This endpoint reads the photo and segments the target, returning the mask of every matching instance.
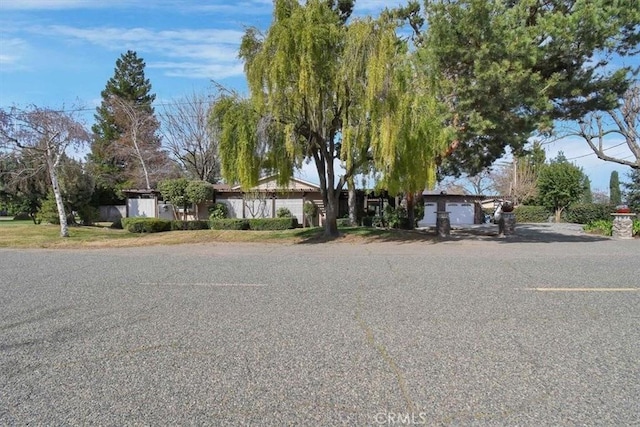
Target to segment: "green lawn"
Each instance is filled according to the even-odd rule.
[[[70,238],[59,237],[59,225],[36,225],[31,221],[2,221],[0,223],[0,248],[98,248],[185,244],[190,243],[225,242],[247,242],[298,243],[321,243],[329,241],[363,242],[374,241],[406,241],[431,240],[432,236],[421,232],[392,230],[358,227],[340,228],[341,236],[336,239],[328,239],[324,237],[322,228],[310,228],[279,231],[198,230],[194,231],[176,231],[148,234],[135,234],[102,226],[89,227],[85,226],[77,226],[69,227]]]

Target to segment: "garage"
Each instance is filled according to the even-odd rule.
[[[446,203],[446,211],[449,212],[449,216],[451,225],[465,225],[474,224],[475,212],[475,208],[473,203],[467,203],[462,202],[458,203]]]
[[[437,213],[437,203],[431,202],[425,202],[424,207],[424,215],[423,219],[419,220],[418,227],[428,227],[436,225]]]

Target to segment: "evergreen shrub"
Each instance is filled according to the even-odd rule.
[[[297,228],[298,224],[297,218],[293,217],[287,217],[283,218],[254,218],[248,220],[249,224],[249,229],[258,231],[273,230],[283,230]]]
[[[171,230],[198,230],[209,229],[209,221],[203,220],[192,220],[188,221],[178,220],[172,220],[171,223]]]
[[[553,214],[546,208],[542,206],[522,205],[517,207],[514,211],[516,216],[516,221],[519,223],[540,223],[547,222],[549,217]]]
[[[212,230],[249,230],[249,221],[246,219],[210,219],[209,225]]]
[[[588,224],[594,221],[601,220],[611,220],[612,218],[610,214],[614,211],[613,207],[607,204],[585,203],[572,205],[565,211],[565,219],[567,222],[581,224]]]
[[[170,231],[171,229],[171,221],[157,218],[135,217],[133,218],[126,218],[122,219],[122,224],[123,228],[132,233],[152,233]]]

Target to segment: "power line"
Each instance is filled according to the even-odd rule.
[[[597,154],[595,152],[591,152],[586,154],[565,159],[568,161],[573,160],[574,160],[590,156],[595,155]],[[612,149],[626,144],[626,142],[624,142],[608,147],[602,150],[602,151],[606,151]]]

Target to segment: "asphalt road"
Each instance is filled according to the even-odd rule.
[[[439,242],[337,243],[285,245],[215,244],[104,250],[0,250],[0,425],[440,425],[519,426],[572,425],[640,425],[640,292],[621,288],[640,288],[640,240],[618,241],[523,227],[518,238],[499,239],[470,235]]]

